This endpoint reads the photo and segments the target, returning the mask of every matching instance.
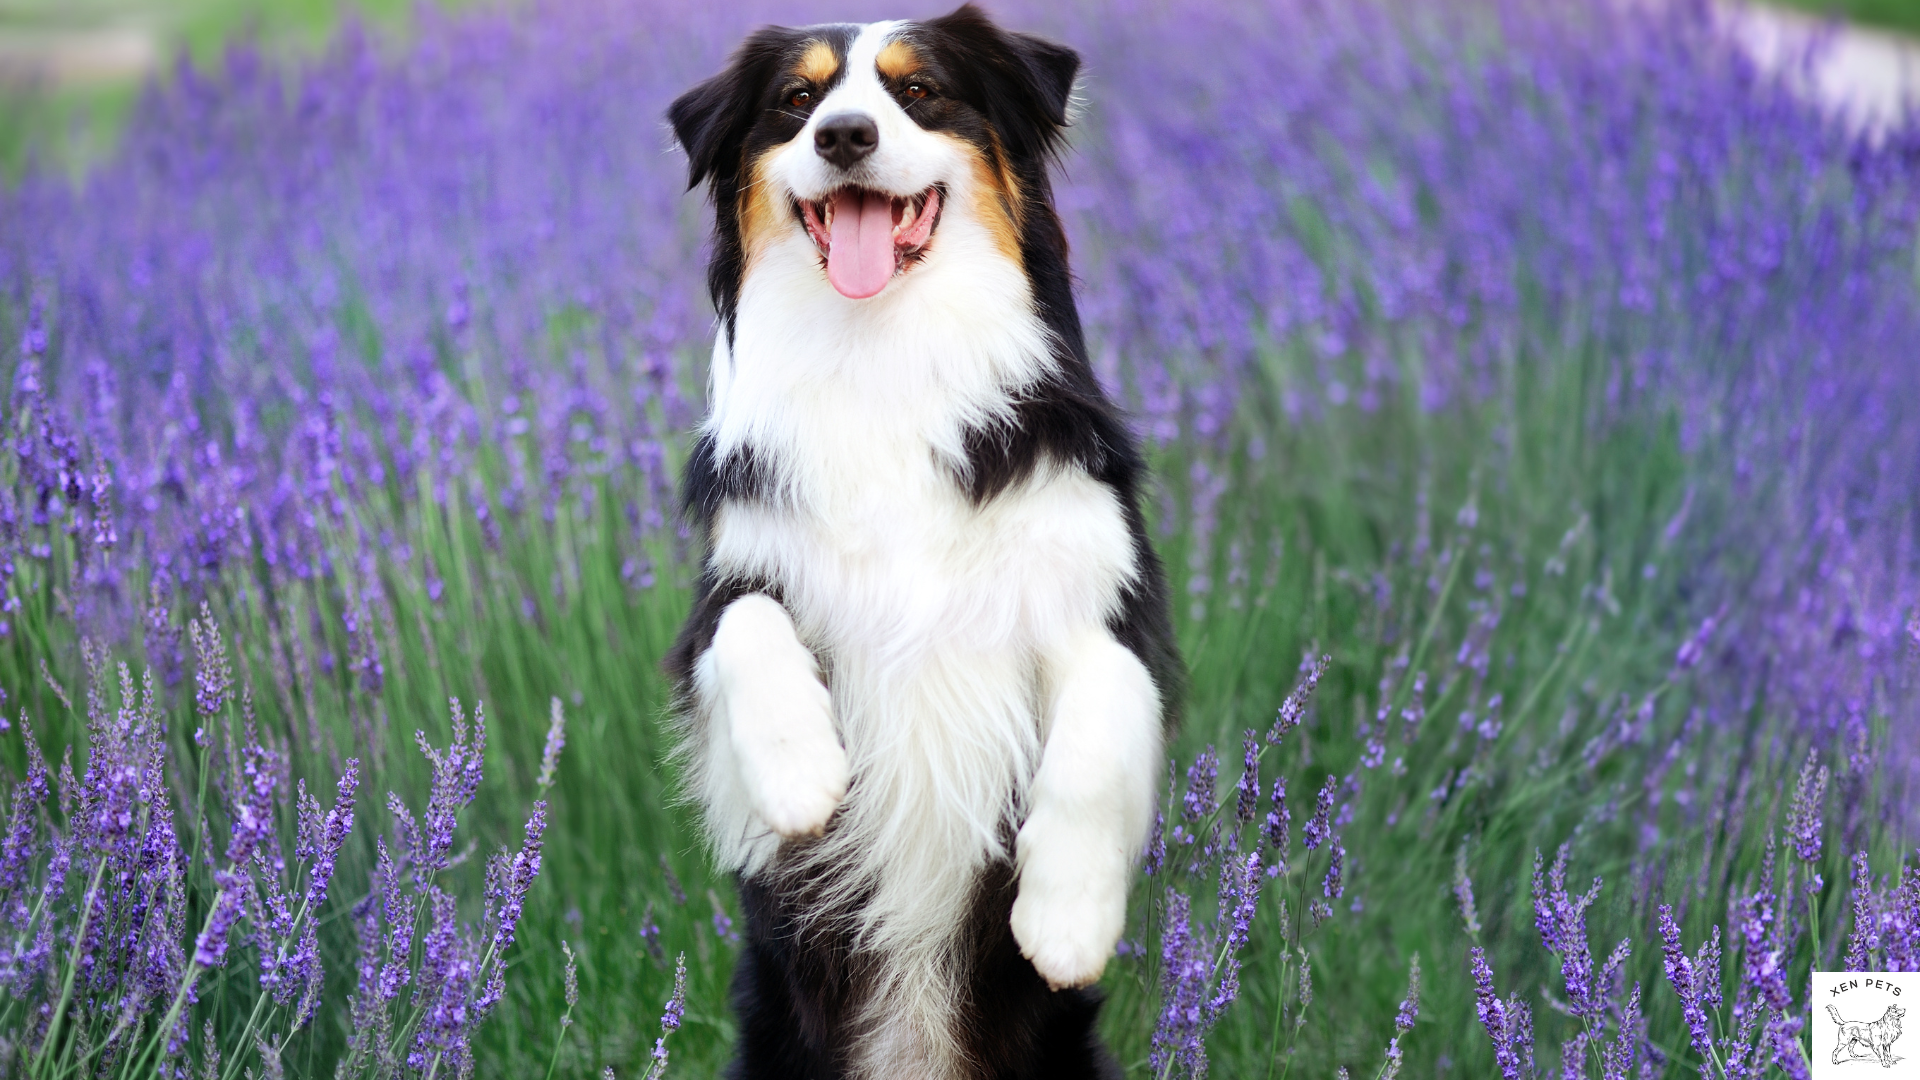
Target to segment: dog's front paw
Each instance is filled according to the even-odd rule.
[[[829,819],[845,797],[849,782],[849,765],[844,751],[834,734],[828,692],[809,675],[809,686],[795,687],[789,695],[754,695],[758,699],[735,703],[734,748],[753,813],[778,835],[788,839],[822,835]]]
[[[719,620],[711,647],[695,677],[701,693],[712,704],[752,815],[785,839],[820,835],[849,788],[849,764],[835,730],[830,694],[820,679],[815,658],[799,640],[789,616],[777,602],[762,594],[751,594],[733,602]]]
[[[1053,990],[1089,985],[1099,979],[1124,929],[1127,894],[1127,863],[1121,846],[1115,839],[1091,834],[1096,830],[1068,830],[1035,817],[1023,827],[1017,841],[1021,867],[1020,886],[1011,914],[1011,930],[1021,951]]]

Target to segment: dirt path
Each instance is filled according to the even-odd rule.
[[[15,28],[0,25],[0,82],[27,83],[72,87],[135,80],[148,72],[157,61],[160,49],[152,31],[130,26],[79,29]]]

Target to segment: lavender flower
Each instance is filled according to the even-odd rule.
[[[1236,786],[1235,823],[1242,828],[1256,820],[1260,795],[1259,771],[1260,745],[1259,738],[1255,731],[1248,729],[1243,735],[1243,773]]]
[[[1187,783],[1182,802],[1182,817],[1189,824],[1201,822],[1218,808],[1216,789],[1218,770],[1218,757],[1210,744],[1200,754],[1186,772]]]
[[[193,962],[203,968],[223,967],[228,944],[229,932],[240,917],[251,894],[251,878],[244,874],[229,870],[218,872],[214,877],[219,890],[206,924],[196,940]]]
[[[1596,986],[1590,949],[1586,938],[1585,913],[1597,898],[1602,884],[1597,876],[1587,894],[1572,897],[1566,890],[1566,869],[1571,845],[1562,844],[1551,871],[1543,880],[1543,861],[1536,851],[1533,885],[1536,928],[1546,948],[1560,957],[1569,1010],[1576,1017],[1597,1016],[1604,1007],[1604,986]]]
[[[1466,865],[1466,850],[1464,846],[1456,851],[1455,877],[1453,889],[1465,927],[1469,935],[1478,940],[1481,929],[1471,881]]]
[[[1790,841],[1795,853],[1801,861],[1811,866],[1818,862],[1822,845],[1821,808],[1830,773],[1825,765],[1820,765],[1816,771],[1816,757],[1810,754],[1800,773],[1794,794],[1787,827]],[[1819,877],[1815,873],[1813,888],[1819,889]]]
[[[1337,838],[1331,843],[1329,865],[1323,882],[1322,895],[1329,900],[1341,897],[1344,893],[1344,882],[1343,877],[1345,853],[1344,845]]]
[[[1852,972],[1876,970],[1872,957],[1880,948],[1878,920],[1875,915],[1871,872],[1867,852],[1856,852],[1853,858],[1852,906],[1853,926],[1846,955],[1842,962],[1842,970]]]
[[[1276,719],[1266,735],[1266,742],[1276,746],[1287,733],[1302,722],[1308,705],[1331,660],[1331,656],[1323,655],[1315,659],[1303,659],[1301,667],[1303,673],[1301,681],[1285,699],[1277,711]]]
[[[1150,1042],[1149,1064],[1154,1073],[1161,1076],[1168,1067],[1179,1067],[1198,1074],[1204,1072],[1207,986],[1212,972],[1207,948],[1195,938],[1190,921],[1190,902],[1185,895],[1169,888],[1166,895],[1161,950],[1161,1012]]]
[[[1483,949],[1477,945],[1470,948],[1470,968],[1475,984],[1476,1014],[1494,1044],[1496,1063],[1504,1080],[1520,1080],[1534,1076],[1531,1013],[1518,995],[1508,999],[1500,999],[1495,990],[1492,971]]]
[[[208,605],[203,601],[200,618],[189,622],[189,634],[196,656],[196,706],[202,716],[211,718],[219,713],[229,699],[232,682],[231,671],[221,635]]]
[[[661,1019],[662,1034],[658,1037],[651,1053],[651,1064],[646,1075],[646,1080],[659,1080],[664,1074],[669,1058],[666,1044],[668,1037],[680,1027],[683,1020],[686,1000],[686,972],[685,953],[680,953],[677,958],[672,992],[664,1008]]]
[[[1718,979],[1717,963],[1712,971],[1702,971],[1684,951],[1680,929],[1674,919],[1672,906],[1663,903],[1659,908],[1659,930],[1662,942],[1664,973],[1680,998],[1683,1018],[1689,1033],[1692,1048],[1703,1060],[1712,1058],[1713,1046],[1708,1010],[1711,1006],[1704,991],[1704,984],[1710,979],[1717,987]]]
[[[733,921],[727,913],[716,892],[709,890],[708,895],[712,909],[712,927],[717,938],[730,945],[739,945],[740,938],[733,928]]]
[[[338,854],[354,827],[353,802],[358,782],[359,759],[348,759],[337,786],[336,802],[323,819],[319,818],[315,804],[309,841],[296,848],[296,856],[310,859],[306,900],[307,906],[316,912],[324,904]]]
[[[1165,819],[1163,812],[1156,811],[1153,825],[1143,858],[1143,874],[1150,878],[1157,876],[1165,866],[1166,852]]]
[[[1415,1027],[1419,1012],[1420,980],[1420,968],[1419,957],[1417,953],[1411,958],[1407,993],[1400,1005],[1395,1017],[1395,1032],[1389,1043],[1385,1053],[1385,1063],[1380,1074],[1381,1080],[1389,1080],[1399,1075],[1403,1063],[1402,1038]]]
[[[661,944],[661,930],[655,918],[653,901],[649,901],[644,909],[638,930],[638,934],[648,953],[658,962],[664,962],[664,951]]]
[[[471,740],[459,700],[450,703],[452,740],[444,752],[436,750],[426,739],[424,733],[416,732],[416,743],[432,765],[432,784],[427,808],[421,820],[419,841],[412,845],[409,852],[417,879],[424,881],[426,876],[447,866],[452,847],[457,813],[473,800],[482,778],[486,732],[484,709],[476,705]]]
[[[1270,877],[1276,877],[1287,873],[1290,841],[1290,812],[1286,802],[1286,783],[1284,778],[1277,778],[1270,799],[1270,807],[1265,819],[1263,833],[1271,852],[1272,861],[1267,872]]]
[[[1331,774],[1325,779],[1316,799],[1315,811],[1303,830],[1303,847],[1309,852],[1314,851],[1332,836],[1330,817],[1338,782]]]

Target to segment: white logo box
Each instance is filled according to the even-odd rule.
[[[1920,980],[1920,972],[1814,972],[1812,977],[1811,1058],[1812,1080],[1867,1080],[1920,1080]]]

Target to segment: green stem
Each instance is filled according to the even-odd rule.
[[[70,1002],[78,968],[78,950],[84,946],[94,904],[106,867],[107,860],[103,854],[98,854],[98,862],[85,898],[82,914],[73,942],[74,954],[70,954],[60,997],[49,1023],[48,1032],[35,1058],[31,1071],[36,1076],[41,1074],[47,1055],[59,1038],[67,1007]]]

